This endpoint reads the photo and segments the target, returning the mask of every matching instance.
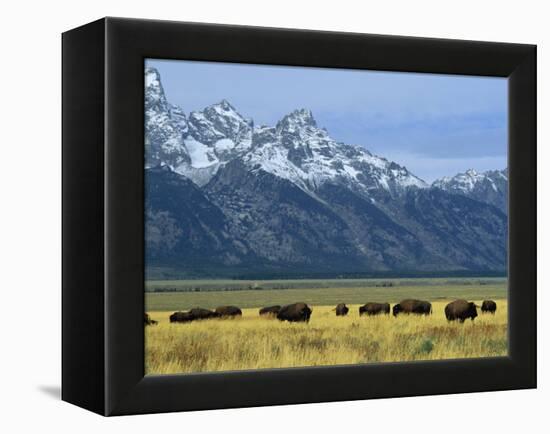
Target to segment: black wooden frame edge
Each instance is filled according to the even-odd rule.
[[[105,157],[105,274],[105,391],[104,414],[111,415],[314,402],[526,388],[536,387],[536,164],[536,46],[526,45],[287,30],[108,18],[105,22],[105,109],[106,130]],[[318,66],[502,76],[510,78],[510,238],[510,356],[505,358],[286,369],[148,377],[143,376],[143,61],[146,57]]]
[[[104,48],[105,20],[99,20],[63,34],[62,39],[62,399],[100,414],[105,414],[104,358],[105,354],[104,333],[104,161]]]

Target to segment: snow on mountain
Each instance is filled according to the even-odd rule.
[[[220,103],[212,105],[204,109],[202,113],[203,117],[209,122],[213,129],[219,132],[225,141],[224,145],[220,145],[218,141],[213,145],[221,151],[233,148],[229,145],[229,141],[233,141],[234,145],[244,150],[250,147],[253,127],[253,120],[245,118],[239,114],[235,108],[226,100],[222,100]],[[200,135],[196,137],[200,140]]]
[[[179,106],[173,105],[169,105],[169,113],[171,118],[179,128],[183,136],[186,136],[188,132],[188,127],[187,118],[183,110]]]
[[[273,127],[263,126],[255,127],[253,121],[244,117],[227,101],[223,100],[200,111],[191,112],[187,118],[181,108],[167,103],[158,72],[153,68],[147,68],[145,73],[146,95],[146,153],[148,166],[166,164],[179,173],[190,178],[199,186],[206,184],[222,165],[238,157],[253,171],[263,170],[293,182],[305,190],[314,190],[327,181],[348,185],[367,193],[371,190],[383,189],[391,194],[398,194],[410,187],[424,188],[428,185],[404,167],[372,154],[361,146],[349,145],[333,140],[325,129],[319,128],[310,110],[300,108],[285,116]]]
[[[195,111],[190,113],[188,120],[189,131],[185,140],[185,144],[191,157],[190,165],[184,164],[176,168],[177,171],[189,177],[200,184],[204,182],[217,171],[219,165],[239,156],[248,150],[251,146],[253,129],[253,122],[241,116],[225,99],[220,102],[210,106],[201,111]]]
[[[230,103],[225,100],[199,111],[191,112],[187,117],[181,108],[168,102],[161,82],[160,73],[154,67],[145,69],[145,154],[147,167],[167,165],[177,172],[191,178],[197,185],[204,185],[217,171],[220,165],[248,151],[251,147],[253,131],[253,122],[240,115]]]
[[[210,106],[201,111],[191,112],[187,120],[188,130],[184,142],[190,157],[190,161],[174,167],[175,171],[188,177],[199,185],[203,185],[209,181],[222,164],[240,156],[251,148],[253,129],[252,121],[241,116],[225,99],[220,102]]]
[[[153,68],[146,68],[145,73],[145,158],[147,167],[152,167],[161,164],[165,164],[175,167],[191,161],[184,140],[187,130],[186,116],[179,107],[169,104],[165,96],[158,71]]]
[[[433,182],[432,186],[446,190],[464,193],[470,193],[483,186],[488,186],[495,192],[499,191],[502,182],[508,182],[507,169],[501,171],[495,170],[483,172],[479,173],[473,169],[470,169],[463,173],[460,173],[452,177],[444,177]]]
[[[373,154],[361,146],[338,142],[319,126],[310,110],[300,109],[288,114],[273,126],[256,126],[225,100],[189,114],[167,101],[158,71],[147,67],[145,74],[145,146],[147,189],[147,256],[148,264],[164,270],[175,266],[174,276],[187,276],[190,264],[202,263],[208,276],[224,271],[229,277],[240,273],[293,271],[300,274],[322,270],[336,273],[375,270],[381,271],[494,270],[501,272],[506,269],[507,199],[507,170],[476,173],[472,170],[436,181],[430,186],[400,165]]]
[[[492,170],[481,173],[469,168],[465,173],[460,173],[452,177],[445,177],[433,182],[431,187],[441,189],[451,193],[459,194],[470,197],[474,199],[493,204],[506,213],[508,186],[508,173],[507,169],[501,170]]]
[[[326,130],[318,127],[310,110],[300,108],[286,116],[273,128],[261,127],[254,132],[251,151],[244,156],[243,160],[255,170],[263,170],[289,180],[306,189],[315,189],[328,181],[347,184],[364,191],[381,188],[392,193],[398,193],[411,186],[422,188],[428,187],[426,183],[412,174],[405,168],[383,158],[375,156],[360,146],[347,145],[332,139]]]

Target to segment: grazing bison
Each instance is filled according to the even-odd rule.
[[[456,300],[446,305],[445,310],[445,314],[448,321],[459,320],[462,324],[467,318],[471,318],[472,321],[478,316],[476,306],[474,302],[469,302],[465,300]]]
[[[207,309],[201,308],[194,308],[189,311],[189,312],[193,317],[193,319],[197,319],[197,320],[213,318],[219,317],[222,316],[218,313]]]
[[[149,315],[150,314],[145,313],[144,316],[144,324],[147,325],[155,325],[159,323],[155,320],[152,320]]]
[[[369,315],[369,316],[381,314],[390,314],[390,303],[377,303],[371,302],[366,304],[363,306],[359,307],[359,315]]]
[[[303,303],[295,303],[289,305],[283,306],[280,310],[277,315],[277,319],[282,321],[297,322],[309,322],[312,311],[307,304]]]
[[[400,302],[400,303],[393,306],[393,316],[396,316],[400,313],[424,315],[428,315],[432,313],[432,307],[430,302],[420,300],[408,299]]]
[[[262,316],[276,316],[279,312],[281,310],[281,306],[279,305],[274,305],[276,306],[272,306],[261,308],[259,311],[259,315]]]
[[[212,318],[216,318],[221,316],[219,313],[211,311],[207,309],[199,308],[194,308],[187,312],[175,312],[169,317],[171,322],[188,322],[205,319]]]
[[[484,313],[488,313],[495,314],[497,307],[496,302],[495,302],[491,300],[484,300],[481,306],[481,312]]]
[[[171,323],[174,322],[189,322],[194,320],[195,319],[191,313],[189,312],[183,312],[179,311],[172,314],[171,314],[169,318]]]
[[[349,308],[344,304],[346,303],[339,303],[334,310],[336,311],[336,316],[345,316],[348,314],[349,310]]]
[[[216,308],[215,313],[222,317],[231,317],[242,316],[242,312],[241,309],[235,306],[222,306]]]

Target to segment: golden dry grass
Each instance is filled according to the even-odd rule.
[[[281,322],[277,320],[259,317],[257,308],[243,310],[243,317],[236,319],[215,319],[179,324],[170,324],[168,312],[149,312],[152,318],[158,321],[158,325],[145,327],[146,371],[147,375],[240,370],[367,363],[503,356],[507,356],[507,300],[497,300],[498,309],[496,314],[479,315],[473,322],[469,320],[463,324],[446,321],[443,311],[447,301],[433,301],[433,313],[430,317],[385,315],[374,317],[358,317],[358,305],[350,305],[350,314],[346,317],[336,317],[332,306],[312,306],[313,313],[309,324]]]

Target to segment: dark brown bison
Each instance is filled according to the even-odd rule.
[[[363,306],[359,307],[359,315],[368,315],[389,314],[390,312],[390,303],[377,303],[371,302],[366,304]]]
[[[495,314],[497,307],[496,303],[492,300],[484,300],[482,303],[481,308],[481,312],[484,313],[488,313]]]
[[[262,308],[259,311],[259,315],[262,316],[276,316],[279,312],[282,306],[278,305],[274,305],[276,306],[270,306]]]
[[[303,303],[295,303],[289,305],[283,306],[280,310],[277,315],[277,319],[282,321],[297,322],[309,322],[312,311],[307,304]]]
[[[348,314],[349,310],[349,308],[344,304],[346,303],[339,303],[334,310],[336,311],[336,316],[345,316]]]
[[[171,323],[174,322],[189,322],[194,320],[195,319],[191,313],[189,312],[183,312],[179,311],[172,314],[171,314],[169,318]]]
[[[189,312],[193,317],[193,319],[199,320],[203,319],[216,318],[222,316],[218,313],[207,309],[201,308],[194,308],[189,311]]]
[[[189,322],[197,320],[207,319],[212,318],[216,318],[221,316],[219,313],[211,311],[207,309],[199,308],[194,308],[187,312],[175,312],[169,317],[171,322]]]
[[[432,313],[432,307],[430,302],[419,300],[407,299],[393,306],[393,316],[397,316],[399,313],[412,314],[424,315],[428,315]]]
[[[149,315],[150,314],[145,313],[144,316],[144,325],[155,325],[159,323],[156,320],[152,320]]]
[[[216,308],[215,313],[219,314],[219,316],[224,317],[231,317],[242,316],[242,312],[241,309],[235,306],[222,306]]]
[[[462,324],[467,318],[471,318],[472,321],[478,316],[476,306],[474,302],[469,302],[465,300],[456,300],[446,305],[445,310],[445,314],[448,321],[459,320]]]

